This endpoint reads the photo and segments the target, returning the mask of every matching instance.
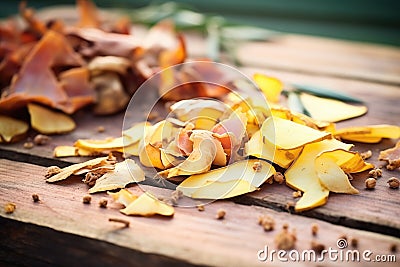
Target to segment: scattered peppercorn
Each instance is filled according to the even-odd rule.
[[[398,189],[400,184],[400,183],[399,179],[395,177],[391,177],[387,182],[390,188],[394,189]]]
[[[33,141],[35,145],[45,145],[49,142],[51,138],[49,136],[41,134],[39,134],[34,137]]]
[[[302,191],[298,190],[299,191],[296,191],[292,193],[293,197],[293,198],[297,198],[302,196]]]
[[[284,180],[284,175],[282,173],[278,172],[277,171],[274,175],[274,181],[280,183],[278,184],[282,184]]]
[[[204,205],[203,204],[199,204],[195,207],[197,207],[198,211],[204,211],[205,209]]]
[[[102,208],[106,208],[108,203],[108,200],[104,198],[102,198],[99,202],[99,206]]]
[[[260,172],[262,168],[262,164],[259,162],[254,162],[253,166],[252,167],[255,172]]]
[[[371,157],[372,156],[372,152],[373,151],[369,150],[368,151],[360,153],[361,158],[364,160],[365,160]]]
[[[282,231],[276,235],[274,240],[276,245],[278,249],[285,250],[289,250],[294,248],[297,238],[295,232],[289,233],[288,227],[290,227],[286,224],[284,224]]]
[[[379,168],[378,168],[371,170],[369,173],[369,177],[373,177],[373,178],[377,179],[377,178],[382,176],[382,170]]]
[[[90,195],[86,195],[82,198],[82,202],[85,204],[90,204],[91,202],[91,196]]]
[[[34,145],[33,142],[32,142],[28,141],[30,142],[25,142],[23,145],[23,146],[25,149],[29,149],[33,148]]]
[[[217,211],[216,218],[216,219],[220,220],[224,219],[225,215],[226,215],[226,211],[224,209],[220,209]]]
[[[97,132],[101,133],[105,132],[105,127],[103,126],[98,126],[97,128]]]
[[[16,208],[16,204],[12,203],[6,203],[4,207],[5,212],[6,214],[10,214],[14,212]]]
[[[311,243],[311,249],[315,251],[317,254],[321,254],[324,249],[325,251],[325,245],[314,240]]]
[[[46,169],[45,178],[48,178],[52,176],[61,172],[61,168],[60,168],[57,166],[51,166]]]
[[[258,223],[263,227],[265,231],[270,231],[274,230],[275,225],[275,221],[272,216],[266,215],[260,215],[258,219]]]
[[[40,200],[39,195],[35,193],[33,195],[32,193],[32,198],[34,202],[39,202]]]
[[[365,187],[368,189],[374,189],[376,185],[376,179],[374,178],[367,178],[365,181]]]
[[[312,223],[311,226],[311,232],[313,236],[316,236],[319,230],[319,225],[316,223]]]

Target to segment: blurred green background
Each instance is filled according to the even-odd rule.
[[[195,11],[207,14],[223,16],[229,23],[242,24],[257,26],[277,31],[306,34],[358,41],[378,43],[400,46],[400,0],[263,0],[177,0],[181,7],[187,7]],[[112,8],[121,8],[126,11],[153,4],[153,11],[162,6],[163,1],[133,0],[94,0],[99,7]],[[63,4],[75,4],[74,0],[37,0],[28,2],[29,6],[37,8]],[[1,1],[0,17],[5,17],[17,13],[19,1]]]

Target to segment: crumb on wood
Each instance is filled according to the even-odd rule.
[[[109,222],[113,222],[122,223],[126,229],[127,228],[130,226],[130,222],[127,220],[119,218],[109,218]]]
[[[252,167],[255,172],[260,172],[262,170],[262,166],[261,162],[254,162],[253,166]]]
[[[23,146],[25,149],[30,149],[34,147],[34,143],[30,141],[26,142],[23,144]]]
[[[324,249],[325,251],[325,245],[314,240],[312,240],[311,243],[311,249],[317,253],[317,254],[321,254]]]
[[[4,209],[6,214],[10,214],[14,212],[16,208],[16,204],[10,202],[5,204]]]
[[[366,189],[374,189],[376,185],[376,179],[374,178],[367,178],[365,181],[365,185]]]
[[[98,178],[99,178],[104,174],[100,172],[87,172],[83,181],[86,184],[91,187],[94,186]]]
[[[264,231],[270,231],[274,230],[275,225],[275,221],[273,217],[269,215],[260,215],[258,219],[258,223],[263,227]]]
[[[182,199],[183,193],[183,192],[179,190],[174,190],[171,194],[171,201],[173,205],[177,205],[178,203],[178,201],[181,197]]]
[[[102,133],[105,132],[105,127],[101,125],[96,128],[96,129],[98,133]]]
[[[369,172],[369,177],[375,178],[376,179],[380,177],[382,177],[382,170],[379,168],[375,168],[377,169],[374,169],[370,171]]]
[[[85,204],[90,204],[91,203],[91,199],[92,199],[90,195],[85,195],[84,197],[83,195],[82,202]]]
[[[32,194],[33,203],[34,202],[39,202],[40,200],[39,195],[36,193]]]
[[[105,198],[101,198],[99,202],[99,207],[104,208],[106,208],[108,203],[108,200]]]
[[[61,172],[61,168],[60,168],[57,166],[51,166],[46,169],[45,178],[50,178],[52,176],[57,174]]]
[[[282,184],[284,180],[284,175],[280,172],[276,172],[274,175],[274,181],[280,184]]]
[[[290,211],[294,209],[295,205],[295,202],[291,201],[287,201],[286,204],[286,210]]]
[[[33,141],[35,145],[45,145],[52,139],[49,136],[41,134],[39,134],[34,137]]]
[[[361,158],[364,160],[368,159],[372,156],[372,152],[373,151],[370,150],[360,153]]]
[[[395,177],[390,177],[392,178],[389,178],[387,182],[390,188],[394,189],[398,189],[400,184],[400,183],[399,179]]]
[[[302,196],[302,191],[298,190],[299,191],[294,191],[292,194],[293,198],[298,198]]]
[[[221,220],[225,218],[226,212],[224,209],[218,209],[216,216],[216,219]]]
[[[204,211],[205,209],[205,208],[204,204],[199,204],[197,205],[196,206],[198,211]]]
[[[292,231],[292,233],[289,232],[289,225],[285,223],[281,231],[276,235],[274,240],[276,245],[278,249],[283,250],[289,250],[294,248],[297,239],[295,231]]]
[[[316,223],[312,223],[311,226],[311,232],[313,236],[316,236],[318,233],[319,229],[319,225]]]
[[[398,249],[397,250],[397,245],[395,244],[391,244],[389,248],[390,252],[395,253],[396,253]]]

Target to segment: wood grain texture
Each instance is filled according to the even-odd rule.
[[[239,205],[228,201],[217,201],[205,206],[205,211],[200,212],[195,208],[177,208],[173,218],[152,217],[148,218],[123,216],[112,203],[105,209],[99,208],[97,204],[100,198],[105,197],[105,193],[94,194],[91,205],[82,204],[82,196],[87,193],[87,186],[80,182],[80,178],[74,178],[55,184],[46,184],[43,177],[44,167],[4,160],[0,160],[0,206],[10,201],[18,206],[13,214],[5,214],[3,208],[0,212],[0,222],[11,229],[2,227],[2,246],[10,252],[23,254],[34,252],[38,254],[28,254],[32,262],[45,260],[50,264],[55,260],[52,254],[62,253],[59,248],[64,248],[69,254],[65,266],[81,258],[91,267],[98,256],[90,257],[91,253],[99,254],[99,260],[104,258],[104,266],[122,262],[125,266],[139,266],[142,260],[147,262],[148,257],[155,257],[150,263],[158,266],[161,262],[172,263],[174,259],[185,263],[218,266],[253,266],[267,264],[257,260],[257,252],[266,245],[271,249],[275,247],[273,239],[284,223],[289,223],[290,227],[297,229],[297,239],[296,248],[300,251],[310,248],[310,242],[314,239],[328,247],[337,248],[336,241],[342,235],[358,239],[358,250],[370,249],[376,254],[390,254],[389,247],[393,244],[400,245],[400,239],[348,228],[300,216],[275,211],[260,207]],[[257,223],[260,214],[270,214],[276,220],[276,231],[266,232]],[[110,217],[123,218],[131,222],[129,229],[108,221]],[[341,264],[335,262],[326,261],[322,263],[295,263],[299,266],[336,266]],[[310,229],[312,222],[317,222],[320,228],[317,237],[313,238]],[[227,212],[224,220],[215,220],[216,211],[222,208]],[[131,186],[129,190],[139,193],[152,187]],[[39,194],[41,201],[35,204],[31,197],[32,193]],[[128,254],[122,255],[126,248],[133,252],[132,257]],[[159,193],[167,195],[171,193],[160,188]],[[48,239],[49,243],[43,242],[37,242],[43,238]],[[21,222],[12,224],[10,220]],[[10,248],[19,248],[11,252]],[[358,263],[347,263],[351,266]],[[161,259],[157,262],[159,255]]]

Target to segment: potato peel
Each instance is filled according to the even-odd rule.
[[[126,215],[148,216],[152,216],[157,214],[165,216],[174,216],[174,208],[166,203],[160,201],[154,196],[147,192],[145,192],[132,202],[123,209],[120,210],[120,212]]]
[[[31,118],[31,124],[34,129],[41,133],[46,134],[57,134],[70,132],[74,130],[76,126],[75,122],[68,116],[60,112],[56,112],[36,104],[29,103],[27,107]]]
[[[339,129],[334,132],[335,137],[347,140],[352,141],[367,143],[376,143],[380,142],[382,138],[391,138],[396,139],[400,138],[400,126],[392,125],[372,125],[368,126],[358,126]]]
[[[18,120],[7,116],[0,115],[0,143],[3,142],[11,142],[16,138],[23,135],[27,132],[29,128],[28,124],[23,121]]]
[[[236,162],[223,168],[215,169],[206,173],[193,175],[184,180],[176,189],[179,190],[185,195],[193,198],[197,197],[202,198],[216,199],[232,197],[238,195],[254,191],[259,187],[267,180],[273,176],[276,171],[268,162],[262,160],[253,159]],[[253,168],[257,163],[257,169]],[[208,189],[203,189],[205,187]]]
[[[125,186],[131,183],[135,183],[140,182],[145,180],[145,175],[142,169],[136,164],[134,160],[130,159],[126,159],[125,161],[121,162],[115,164],[115,169],[111,171],[107,172],[99,178],[96,181],[95,185],[89,189],[89,193],[94,193],[104,191],[117,189],[121,188],[125,188]]]
[[[271,143],[276,145],[279,148],[288,150],[298,148],[310,143],[317,142],[331,137],[331,133],[316,130],[306,126],[298,124],[294,122],[284,119],[276,117],[271,117],[265,120],[261,128],[262,135]]]
[[[106,165],[110,163],[107,162],[108,158],[109,157],[101,157],[93,159],[92,159],[85,162],[71,165],[62,169],[60,173],[53,175],[45,181],[51,183],[67,179],[69,177],[74,174],[75,174],[80,170],[86,168],[90,170],[91,169],[102,165]]]

